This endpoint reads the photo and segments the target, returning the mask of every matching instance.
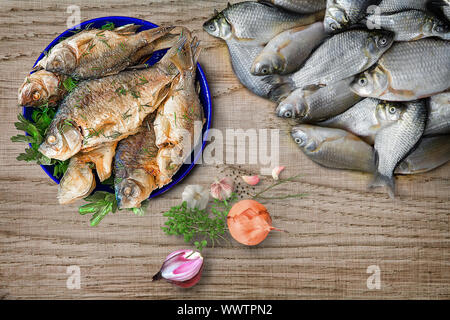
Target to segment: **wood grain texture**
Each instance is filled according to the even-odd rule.
[[[225,44],[202,31],[202,23],[211,16],[214,8],[224,8],[226,1],[125,1],[5,1],[0,2],[0,184],[0,297],[7,299],[37,298],[80,299],[191,299],[249,298],[254,299],[343,298],[368,299],[407,298],[450,299],[450,253],[449,212],[450,164],[429,173],[397,179],[399,197],[392,201],[381,191],[366,191],[370,176],[364,174],[324,169],[312,163],[298,149],[288,135],[291,124],[274,116],[274,104],[252,95],[238,82],[232,72]],[[214,101],[213,127],[224,130],[230,128],[280,129],[280,162],[287,167],[284,177],[302,173],[298,182],[280,187],[278,193],[306,192],[310,195],[302,199],[266,203],[275,225],[289,233],[273,232],[260,246],[249,248],[234,243],[205,249],[206,264],[202,281],[191,290],[179,290],[164,282],[151,283],[151,278],[168,252],[186,246],[180,238],[166,236],[160,229],[165,220],[161,214],[179,201],[181,192],[187,184],[209,185],[212,178],[221,174],[215,166],[200,165],[180,184],[169,192],[153,200],[146,217],[139,217],[123,212],[106,217],[96,229],[88,226],[88,217],[77,214],[77,205],[59,206],[56,200],[56,186],[38,166],[16,161],[16,157],[23,149],[23,145],[10,142],[10,137],[16,133],[13,123],[19,110],[17,106],[17,89],[39,54],[52,39],[66,29],[67,5],[80,5],[82,20],[109,15],[132,16],[148,20],[160,25],[174,24],[183,25],[194,31],[205,47],[200,62],[207,75]],[[81,290],[67,290],[66,285],[66,268],[71,265],[81,266]],[[366,268],[377,264],[381,270],[381,290],[368,290]],[[244,168],[257,171],[259,166],[253,165]]]

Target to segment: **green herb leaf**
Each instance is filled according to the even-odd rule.
[[[114,30],[115,28],[115,26],[113,22],[108,22],[100,28],[102,29],[100,30]]]
[[[214,246],[214,243],[220,239],[228,241],[223,236],[226,230],[226,218],[233,202],[237,199],[237,195],[233,193],[231,197],[223,201],[215,200],[210,208],[210,212],[203,210],[188,208],[185,201],[181,205],[172,207],[169,211],[165,212],[163,215],[168,218],[162,230],[169,235],[174,235],[183,236],[184,242],[190,242],[200,251],[210,243]]]
[[[67,92],[71,92],[77,87],[78,83],[78,81],[77,81],[71,77],[69,77],[63,81],[63,85]]]
[[[84,205],[79,208],[79,212],[81,215],[92,214],[92,218],[90,220],[90,225],[95,226],[99,224],[102,219],[110,213],[114,213],[118,210],[117,201],[114,194],[107,192],[102,191],[98,191],[93,194],[83,199],[89,203]],[[141,216],[145,214],[145,211],[148,205],[148,200],[146,200],[141,203],[141,208],[137,208],[125,209]]]

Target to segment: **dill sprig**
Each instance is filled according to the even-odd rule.
[[[77,86],[79,82],[71,77],[67,77],[63,82],[63,85],[67,92],[69,93],[73,91]]]
[[[252,199],[271,200],[281,199],[281,200],[285,199],[294,198],[300,198],[309,195],[305,193],[291,194],[280,196],[264,196],[265,193],[270,190],[282,184],[290,182],[295,182],[295,179],[302,175],[296,175],[285,179],[280,179],[275,182],[262,190],[254,195],[253,194]]]
[[[183,236],[185,243],[191,243],[200,251],[210,243],[214,248],[215,243],[221,240],[228,241],[224,236],[227,229],[227,224],[226,219],[233,202],[237,200],[237,196],[234,192],[230,198],[223,201],[215,199],[208,212],[208,209],[201,210],[187,207],[187,203],[183,202],[181,205],[172,207],[170,210],[163,214],[168,219],[162,229],[166,234],[171,235]]]

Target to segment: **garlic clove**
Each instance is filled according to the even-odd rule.
[[[232,179],[228,177],[224,177],[226,178],[223,178],[219,181],[215,181],[215,182],[211,184],[211,188],[210,192],[212,197],[215,199],[221,200],[222,201],[227,199],[231,197],[232,193],[234,190],[234,184]]]
[[[207,190],[201,186],[199,185],[190,185],[186,186],[182,194],[182,201],[187,203],[187,207],[192,209],[196,208],[200,210],[204,210],[206,207],[208,203],[209,199],[209,194]]]
[[[259,183],[260,179],[257,175],[253,176],[242,176],[242,178],[244,181],[246,183],[252,186],[257,185]]]
[[[173,252],[167,256],[159,272],[153,276],[153,281],[164,279],[169,282],[180,287],[186,288],[191,287],[197,283],[200,279],[203,268],[203,258],[199,252],[187,249],[183,250],[178,250]]]
[[[286,168],[283,166],[278,166],[274,168],[273,168],[272,172],[272,176],[274,180],[279,180],[279,174]]]

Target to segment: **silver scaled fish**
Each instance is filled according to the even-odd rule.
[[[429,38],[410,42],[397,42],[384,54],[373,68],[357,76],[351,86],[352,90],[359,95],[365,97],[370,97],[392,101],[410,101],[423,98],[428,97],[446,90],[450,87],[450,42],[445,40]]]
[[[323,41],[326,35],[323,26],[323,22],[317,22],[306,28],[301,27],[288,30],[281,33],[273,38],[264,48],[254,61],[251,68],[251,73],[255,75],[282,74],[291,73],[299,68],[309,56],[313,50]]]
[[[296,89],[285,99],[279,104],[276,110],[276,114],[280,117],[287,118],[294,118],[300,122],[314,122],[323,120],[334,116],[340,114],[362,99],[350,90],[349,85],[353,78],[350,78],[338,81],[327,86],[314,90]]]
[[[424,131],[426,122],[427,112],[426,106],[423,101],[415,101],[407,103],[406,111],[404,111],[398,120],[380,129],[375,136],[374,152],[376,168],[377,168],[373,181],[370,185],[371,188],[382,186],[386,186],[390,197],[393,198],[395,194],[395,183],[393,174],[395,169],[401,161],[414,147],[420,139]]]

